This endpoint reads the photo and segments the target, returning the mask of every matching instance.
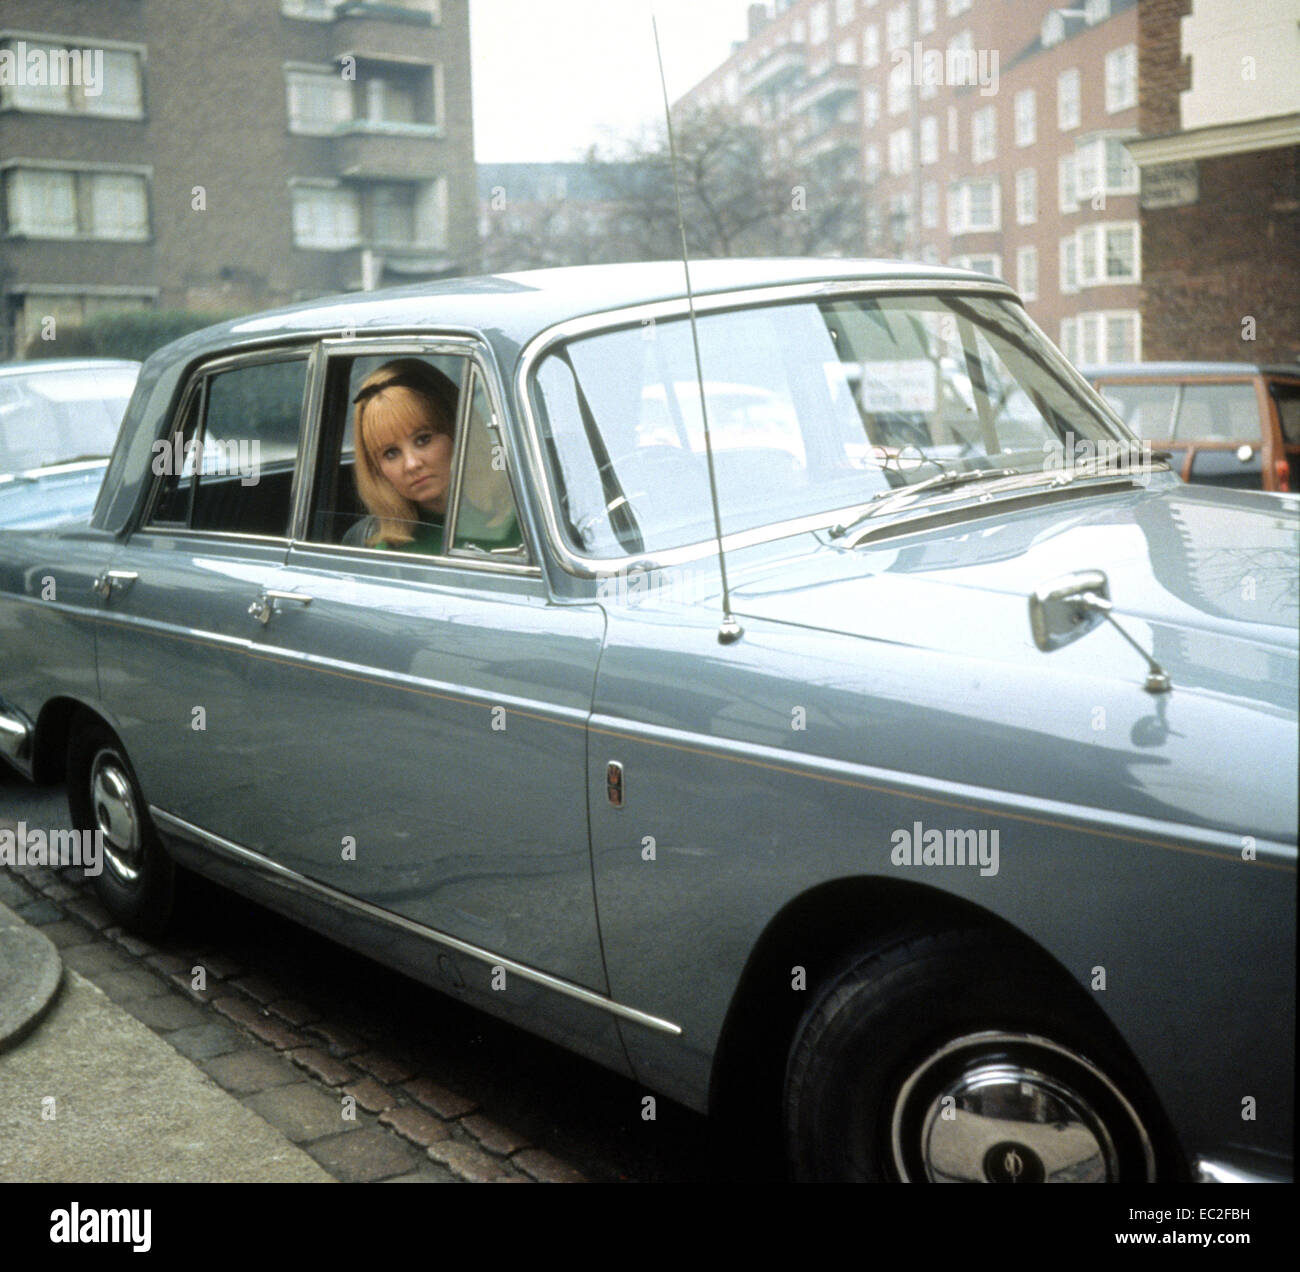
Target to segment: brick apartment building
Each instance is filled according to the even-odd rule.
[[[1129,148],[1142,173],[1141,222],[1145,249],[1140,299],[1147,357],[1291,362],[1300,357],[1300,5],[1284,0],[1144,0],[1139,13],[1140,140]]]
[[[172,0],[4,0],[0,12],[0,356],[16,356],[47,316],[71,325],[98,312],[146,306],[238,312],[330,293],[473,270],[477,249],[467,0],[224,0],[219,4],[182,4]]]
[[[808,163],[810,200],[816,197],[817,173],[829,164],[858,174],[871,190],[863,253],[961,265],[1005,277],[1018,288],[1038,323],[1079,362],[1140,359],[1146,353],[1140,302],[1143,264],[1138,172],[1123,144],[1139,134],[1137,0],[1079,0],[1069,9],[1037,0],[777,0],[751,6],[748,38],[676,107],[733,107],[749,120],[770,125],[777,152]]]

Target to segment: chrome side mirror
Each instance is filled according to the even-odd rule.
[[[1063,647],[1091,631],[1105,619],[1103,607],[1094,604],[1099,600],[1109,605],[1109,583],[1104,572],[1097,570],[1077,572],[1048,581],[1034,590],[1029,599],[1030,624],[1035,644],[1041,651],[1048,652]]]
[[[1172,687],[1169,677],[1159,665],[1113,618],[1107,575],[1098,569],[1077,572],[1048,581],[1034,590],[1029,599],[1030,625],[1036,646],[1045,653],[1061,648],[1091,631],[1103,621],[1110,623],[1124,640],[1146,659],[1149,670],[1143,689],[1152,694],[1168,692]]]

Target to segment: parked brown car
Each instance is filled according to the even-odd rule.
[[[1081,368],[1083,372],[1138,436],[1174,456],[1174,465],[1185,481],[1287,493],[1300,485],[1300,364],[1267,366],[1247,363],[1155,362]]]

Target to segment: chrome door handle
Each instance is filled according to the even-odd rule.
[[[115,585],[126,587],[138,579],[138,573],[133,571],[117,570],[105,570],[96,579],[93,585],[94,592],[106,601],[110,599]]]
[[[278,591],[265,588],[259,598],[250,604],[248,613],[264,626],[268,624],[276,609],[276,602],[291,602],[306,606],[310,605],[312,597],[302,593]]]

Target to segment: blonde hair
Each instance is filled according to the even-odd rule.
[[[354,433],[356,454],[355,477],[358,496],[371,514],[378,519],[378,530],[368,538],[367,547],[381,541],[396,546],[413,541],[410,525],[419,519],[419,505],[398,493],[381,470],[379,459],[385,448],[425,426],[448,437],[454,437],[459,392],[453,381],[439,370],[418,359],[397,359],[382,366],[365,379],[355,399]]]

